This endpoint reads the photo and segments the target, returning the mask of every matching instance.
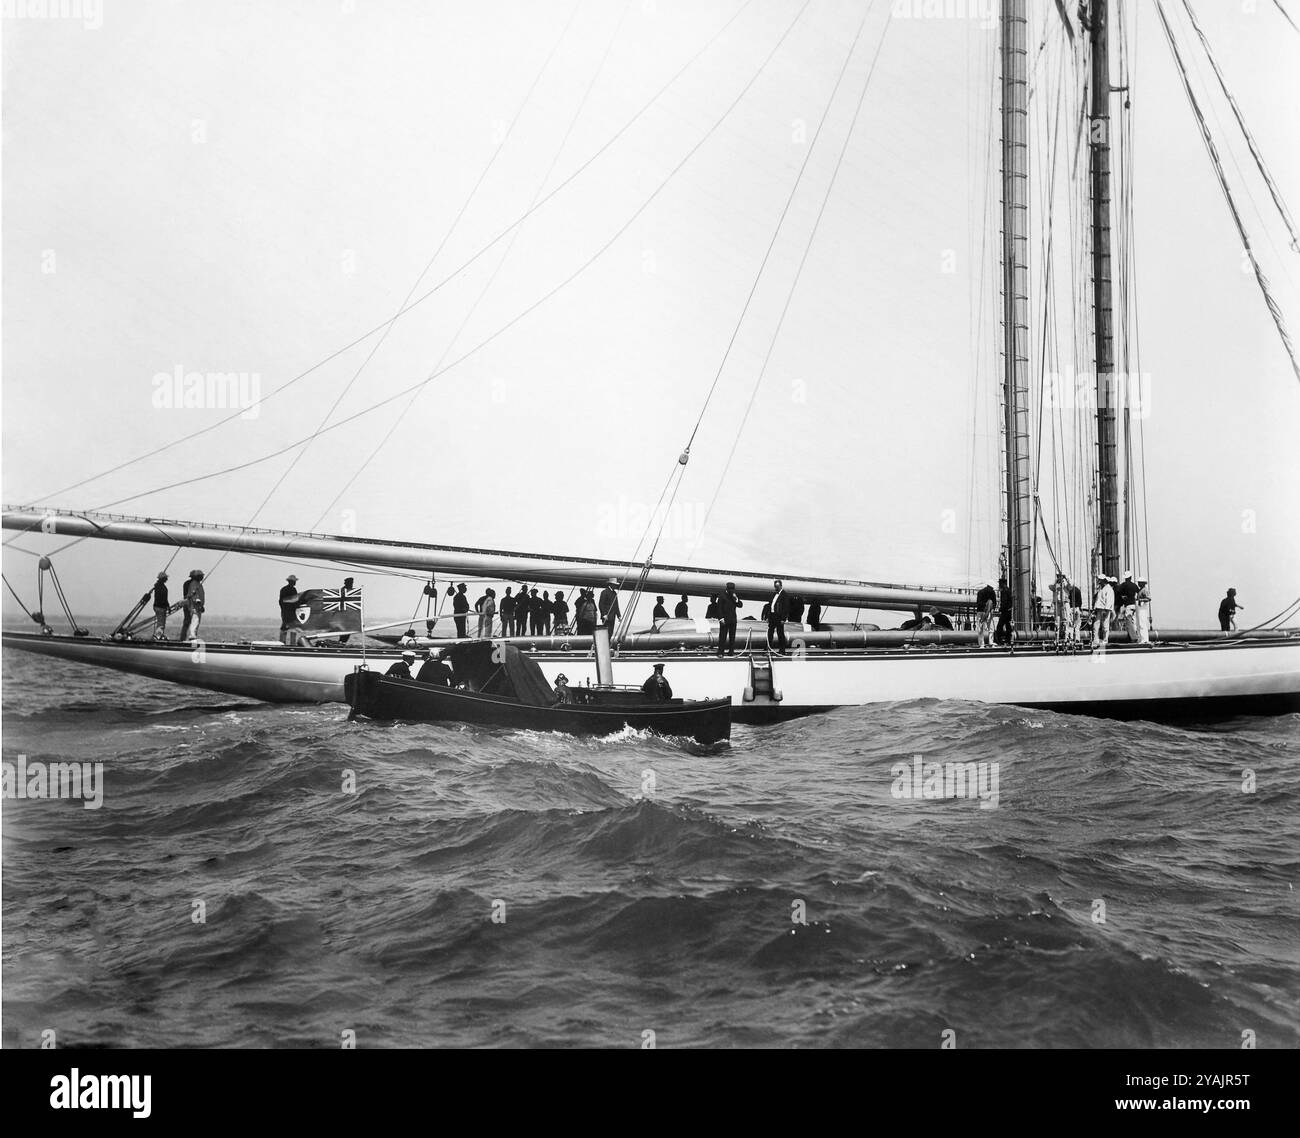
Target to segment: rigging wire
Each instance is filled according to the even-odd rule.
[[[459,226],[467,211],[509,140],[573,23],[582,1],[576,0],[564,25],[526,91],[510,122],[451,221],[436,249],[408,291],[400,305],[399,311],[407,305]],[[395,315],[385,327],[351,377],[322,417],[318,429],[324,427],[383,345],[398,319]],[[272,486],[245,525],[250,526],[256,521],[280,487],[307,454],[315,435],[299,450]],[[210,572],[214,572],[233,550],[223,552]]]
[[[1244,137],[1256,166],[1291,237],[1291,249],[1300,253],[1300,243],[1289,211],[1256,143],[1237,102],[1229,89],[1208,41],[1198,22],[1189,0],[1182,0],[1184,8],[1194,31],[1199,40],[1225,98],[1229,105]]]
[[[778,319],[765,356],[750,393],[749,399],[742,417],[704,517],[688,557],[688,562],[693,558],[700,539],[706,527],[724,483],[755,402],[757,394],[762,382],[803,271],[812,248],[821,222],[828,204],[856,126],[890,26],[890,21],[886,21],[859,95],[852,119],[845,134],[817,214],[808,236],[780,315]],[[874,6],[874,0],[864,15],[836,83],[835,88],[825,110],[804,161],[806,166],[826,118],[828,112],[859,40],[868,15]],[[797,188],[797,180],[786,206],[787,211]],[[744,317],[744,311],[732,337],[732,343]],[[771,241],[774,243],[781,227],[779,222],[776,230]],[[755,280],[755,289],[764,269],[760,265],[759,276]],[[773,246],[769,244],[768,254]],[[751,288],[750,300],[754,294]],[[780,219],[784,220],[785,210]],[[762,264],[766,265],[767,255]],[[804,170],[801,166],[800,177]],[[715,386],[718,379],[715,375]],[[745,302],[747,309],[749,301]],[[698,431],[698,421],[695,427]]]
[[[739,7],[708,41],[612,135],[580,165],[535,205],[502,230],[451,273],[388,319],[379,323],[329,354],[267,394],[211,424],[65,487],[31,500],[27,505],[31,506],[101,479],[209,433],[263,405],[377,333],[424,302],[465,271],[489,250],[572,183],[616,143],[677,81],[687,70],[711,48],[755,0],[743,0]]]
[[[509,139],[570,28],[582,0],[577,0],[570,12],[569,17],[526,91],[521,102],[498,144],[493,150],[448,227],[434,252],[403,299],[401,308],[409,302],[453,235]],[[292,460],[278,477],[244,525],[251,527],[268,505],[272,498],[306,455],[312,443],[386,341],[397,320],[394,315],[321,419],[316,431],[302,448],[295,453]],[[229,549],[222,552],[207,574],[210,578],[236,549]]]
[[[633,224],[726,120],[766,69],[767,64],[787,37],[811,1],[806,1],[764,61],[751,76],[737,96],[633,213],[587,260],[550,290],[525,308],[477,345],[434,373],[308,436],[294,441],[254,459],[122,497],[93,508],[100,510],[179,487],[192,484],[259,465],[303,445],[316,437],[339,429],[425,386],[478,353],[561,291],[599,259]]]
[[[591,93],[604,68],[631,6],[632,0],[627,0],[621,16],[547,169],[540,182],[529,205],[529,213],[540,198],[562,155],[572,133],[581,117]],[[383,437],[321,513],[312,528],[318,527],[385,446],[413,408],[421,393],[417,391],[412,394],[405,407],[400,411]],[[443,364],[463,333],[509,258],[516,242],[523,229],[522,225],[514,230],[503,254],[436,362],[435,370]]]
[[[1279,0],[1273,0],[1274,5],[1282,15],[1289,25],[1298,32],[1300,32],[1300,27],[1297,26]]]
[[[1271,289],[1253,248],[1229,186],[1211,133],[1194,93],[1177,44],[1161,0],[1156,0],[1156,9],[1181,78],[1186,96],[1195,116],[1218,182],[1223,193],[1243,247],[1254,271],[1256,279],[1296,377],[1300,382],[1300,365],[1280,309],[1272,295]]]
[[[781,213],[732,333],[685,448],[688,454],[725,368],[778,238],[832,106],[875,1],[869,1],[823,111],[816,130],[806,150],[804,158]],[[795,277],[759,375],[758,384],[766,368],[803,268],[811,243],[810,239],[796,272]],[[823,198],[822,210],[818,215],[819,222],[827,199]],[[880,39],[883,46],[884,34]],[[817,227],[814,222],[813,234]]]

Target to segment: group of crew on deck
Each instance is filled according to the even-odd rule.
[[[1083,644],[1085,631],[1093,651],[1105,652],[1112,626],[1122,621],[1131,643],[1150,646],[1150,616],[1151,594],[1148,578],[1125,570],[1122,580],[1103,574],[1097,574],[1091,605],[1087,608],[1081,588],[1062,572],[1058,572],[1051,588],[1050,610],[1036,596],[1032,599],[1036,625],[1055,631],[1055,641],[1066,646]],[[1010,645],[1015,639],[1013,593],[1005,578],[1001,578],[996,588],[987,580],[976,595],[976,628],[979,648]]]
[[[595,587],[579,589],[572,607],[559,589],[552,598],[550,591],[519,585],[517,592],[509,586],[498,603],[495,589],[488,587],[471,607],[467,584],[458,582],[447,589],[458,639],[470,637],[470,619],[476,619],[475,635],[483,639],[497,634],[505,637],[591,635],[601,624],[612,631],[622,615],[619,600],[619,579],[610,577],[597,597]],[[821,624],[822,606],[817,600],[809,604],[787,593],[778,579],[759,619],[768,624],[768,642],[780,655],[789,654],[784,625],[788,621],[802,624],[805,618],[815,628]],[[735,655],[735,633],[739,609],[743,607],[734,582],[728,582],[723,592],[710,597],[704,619],[718,621],[720,633],[717,655]],[[658,597],[651,617],[656,631],[669,616],[663,596]],[[673,613],[675,619],[690,619],[691,596],[682,593]],[[413,626],[402,638],[403,643],[415,644],[416,636]]]
[[[571,607],[563,592],[526,586],[506,587],[500,602],[491,586],[471,605],[465,582],[447,588],[457,637],[468,638],[471,612],[475,614],[477,637],[590,636],[601,624],[612,632],[621,615],[617,578],[610,577],[597,598],[595,587],[579,589]],[[1150,579],[1126,571],[1121,579],[1099,573],[1089,606],[1079,585],[1058,571],[1047,605],[1033,597],[1034,628],[1053,630],[1061,644],[1082,645],[1086,636],[1093,650],[1105,651],[1112,629],[1122,623],[1132,644],[1151,645]],[[986,580],[976,595],[973,624],[980,648],[1010,645],[1015,640],[1014,598],[1005,577],[996,585]],[[788,655],[786,622],[821,628],[823,605],[788,594],[779,578],[758,619],[767,625],[767,645],[779,655]],[[718,622],[717,656],[734,655],[738,610],[744,607],[733,582],[727,582],[724,591],[709,598],[703,619]],[[179,608],[184,612],[180,640],[197,638],[206,608],[205,573],[195,568],[184,582]],[[172,610],[165,570],[139,604],[153,604],[155,640],[166,640],[167,619]],[[282,641],[293,644],[299,595],[296,575],[290,573],[278,596]],[[898,628],[918,632],[953,630],[953,618],[935,608],[919,609]],[[664,596],[657,596],[652,616],[654,630],[659,631],[667,619],[690,620],[691,596],[682,593],[670,618]],[[1245,609],[1236,599],[1236,588],[1229,588],[1217,612],[1221,632],[1236,631],[1235,613]],[[400,639],[402,647],[413,647],[417,639],[413,626]],[[345,579],[344,590],[352,589],[353,578]],[[335,643],[347,644],[346,634]],[[436,622],[429,620],[430,635]]]
[[[1033,597],[1038,626],[1054,630],[1057,643],[1080,646],[1086,640],[1092,651],[1105,652],[1112,629],[1122,624],[1131,644],[1151,646],[1151,591],[1148,577],[1125,571],[1121,579],[1102,573],[1097,575],[1090,605],[1086,603],[1081,589],[1062,572],[1058,572],[1051,590],[1050,608],[1042,605],[1039,597]],[[1014,640],[1014,598],[1006,579],[1001,578],[996,588],[986,581],[976,596],[976,626],[980,648],[1008,645]],[[1218,609],[1220,631],[1236,631],[1235,613],[1245,608],[1236,601],[1236,588],[1229,588]]]
[[[467,586],[461,583],[449,587],[446,595],[450,599],[457,638],[468,637],[471,612],[475,613],[477,637],[484,638],[497,634],[496,622],[499,615],[501,636],[544,636],[574,634],[591,635],[600,622],[612,628],[620,613],[616,588],[618,579],[611,579],[597,601],[594,588],[581,588],[571,607],[563,591],[552,592],[521,584],[516,591],[509,585],[498,603],[495,588],[488,587],[471,607]]]
[[[478,614],[475,633],[478,638],[576,635],[591,636],[600,625],[612,632],[621,615],[618,578],[610,577],[597,598],[595,588],[580,588],[573,604],[573,622],[569,622],[570,607],[563,592],[557,590],[553,599],[549,591],[520,585],[516,594],[509,586],[498,605],[495,589],[488,587],[471,607],[466,583],[450,585],[445,595],[450,599],[457,638],[468,638],[471,612]],[[764,604],[759,619],[767,624],[767,645],[779,655],[789,655],[785,622],[802,623],[806,620],[814,629],[820,627],[823,606],[817,601],[808,604],[786,592],[780,579],[774,581],[772,596]],[[738,612],[744,605],[733,582],[727,582],[724,591],[710,597],[704,619],[718,621],[719,634],[716,656],[734,655]],[[668,618],[664,596],[658,596],[652,616],[656,632]],[[690,595],[684,593],[675,607],[675,619],[690,619]],[[414,648],[419,641],[413,625],[398,639],[401,647]],[[436,622],[427,622],[430,635]],[[499,613],[500,631],[495,630]]]
[[[206,606],[203,570],[192,570],[182,587],[181,611],[184,613],[180,641],[188,641],[197,637]],[[166,631],[167,620],[172,610],[167,584],[169,577],[166,571],[158,572],[153,588],[141,598],[141,605],[152,603],[154,618],[153,640],[167,640]]]

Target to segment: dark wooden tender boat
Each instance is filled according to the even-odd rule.
[[[457,686],[442,686],[382,674],[362,667],[345,677],[344,689],[353,717],[430,722],[455,722],[582,735],[607,735],[629,727],[668,736],[683,736],[706,745],[730,739],[731,699],[655,701],[640,689],[609,686],[577,687],[570,690],[573,702],[557,703],[554,689],[533,660],[511,645],[482,642],[446,649],[442,658],[453,667]]]

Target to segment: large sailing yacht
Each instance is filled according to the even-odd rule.
[[[955,617],[954,631],[882,630],[857,622],[789,627],[793,657],[773,657],[764,622],[742,622],[736,657],[717,656],[717,623],[698,621],[637,630],[629,611],[615,640],[614,683],[640,683],[652,661],[670,659],[675,692],[689,699],[731,696],[737,721],[768,721],[832,707],[918,699],[960,699],[1123,717],[1184,721],[1300,710],[1300,630],[1281,627],[1292,611],[1243,634],[1155,629],[1148,646],[1114,634],[1104,651],[1081,650],[1042,627],[1038,600],[1061,563],[1049,546],[1050,569],[1040,557],[1036,529],[1046,528],[1030,459],[1046,427],[1040,410],[1047,370],[1031,351],[1029,48],[1025,0],[1002,0],[1000,7],[1001,385],[998,393],[1004,533],[999,571],[1012,598],[1017,640],[994,650],[979,647],[969,625],[975,598],[973,590],[662,564],[655,559],[657,534],[647,534],[648,554],[622,562],[198,523],[21,505],[4,508],[3,528],[25,534],[153,544],[428,573],[434,586],[450,577],[598,587],[613,575],[630,610],[647,589],[709,597],[733,581],[741,598],[761,605],[779,576],[790,593],[825,606],[908,612],[927,607]],[[1111,107],[1125,87],[1111,79],[1108,4],[1094,2],[1073,15],[1058,8],[1064,30],[1086,64],[1086,172],[1089,206],[1084,245],[1088,255],[1095,412],[1086,427],[1095,468],[1086,477],[1093,511],[1079,542],[1087,568],[1072,571],[1088,595],[1093,578],[1118,579],[1123,566],[1135,564],[1128,467],[1120,462],[1131,414],[1116,360]],[[265,700],[343,701],[343,679],[358,666],[383,660],[392,647],[160,642],[131,636],[58,635],[45,625],[40,632],[5,632],[4,647]],[[591,636],[512,636],[511,641],[529,650],[550,681],[562,670],[573,684],[596,678]]]

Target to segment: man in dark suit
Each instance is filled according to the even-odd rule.
[[[672,688],[663,673],[665,665],[661,663],[655,663],[652,675],[642,684],[642,690],[653,700],[661,702],[672,700]]]
[[[415,651],[408,650],[403,652],[401,659],[390,666],[385,675],[401,679],[412,679],[411,668],[415,660]]]
[[[517,589],[514,613],[514,635],[523,636],[527,634],[530,615],[530,606],[527,586],[522,584]]]
[[[451,687],[453,676],[451,668],[431,649],[427,649],[425,655],[425,660],[415,678],[418,682]]]
[[[457,638],[463,638],[467,637],[467,616],[470,606],[467,595],[467,587],[463,582],[456,587],[449,587],[447,595],[453,597],[453,611]]]
[[[728,582],[725,590],[718,600],[720,626],[718,650],[717,655],[721,658],[724,654],[735,655],[735,636],[737,624],[737,609],[744,604],[736,594],[734,582]]]
[[[578,599],[575,603],[575,622],[577,635],[590,635],[594,633],[597,623],[597,607],[592,595],[592,589],[584,588],[580,590]]]
[[[602,621],[608,629],[612,631],[621,615],[618,598],[617,587],[619,583],[617,578],[610,578],[606,586],[601,592],[599,600],[599,608]]]
[[[774,580],[774,594],[769,603],[768,634],[768,644],[770,648],[775,635],[778,654],[784,656],[788,654],[784,624],[789,614],[789,599],[780,580]]]
[[[687,595],[683,594],[680,601],[675,608],[675,617],[681,619],[689,619],[689,599]]]
[[[656,621],[669,619],[669,615],[666,609],[663,596],[657,596],[655,606],[652,613],[652,620]]]

